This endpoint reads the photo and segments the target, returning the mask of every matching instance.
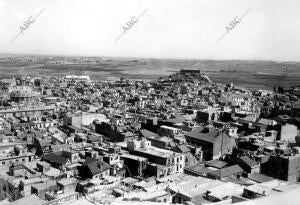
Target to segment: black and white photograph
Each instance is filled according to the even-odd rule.
[[[86,0],[0,0],[0,205],[232,205],[300,205],[300,1],[293,0]]]

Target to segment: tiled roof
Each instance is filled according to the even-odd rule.
[[[258,163],[253,160],[247,156],[241,156],[243,157],[238,158],[249,166],[251,167],[255,167],[258,166]]]
[[[191,150],[184,144],[180,145],[179,144],[178,149],[183,153],[190,152]]]
[[[261,183],[270,181],[274,180],[274,178],[267,176],[263,174],[258,173],[254,173],[252,174],[248,174],[248,178],[256,182]]]
[[[42,159],[51,163],[59,164],[62,165],[67,163],[68,159],[68,158],[54,154],[55,153],[52,153],[48,154],[42,157]]]
[[[143,137],[149,138],[147,137],[154,137],[152,136],[156,137],[159,135],[146,129],[142,129],[141,131],[140,129],[140,133],[144,136]]]
[[[210,172],[210,174],[216,176],[220,178],[224,178],[238,173],[243,172],[243,169],[238,165],[235,165],[231,166],[217,170]]]
[[[89,157],[87,157],[84,162],[84,165],[86,165],[90,163],[96,162],[99,161],[95,158]]]
[[[102,161],[96,161],[94,162],[89,163],[85,166],[87,166],[90,171],[91,171],[92,175],[96,175],[110,169],[110,165]]]
[[[213,167],[221,169],[222,168],[226,166],[227,164],[228,163],[220,160],[212,160],[205,163],[208,164],[206,165]]]
[[[196,164],[198,165],[188,166],[190,167],[185,167],[185,171],[186,170],[196,173],[200,175],[205,175],[211,170],[202,165],[200,165]]]

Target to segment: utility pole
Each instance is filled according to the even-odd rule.
[[[223,136],[225,128],[224,130],[224,128],[223,126],[222,133],[221,146],[221,157],[223,154],[223,137],[225,136]]]

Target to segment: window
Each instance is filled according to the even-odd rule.
[[[2,165],[5,165],[5,161],[4,162],[3,160]]]

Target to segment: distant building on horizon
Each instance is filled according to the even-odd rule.
[[[91,82],[90,76],[84,75],[66,75],[65,78],[66,82],[69,83],[78,82],[83,83],[87,83]]]

